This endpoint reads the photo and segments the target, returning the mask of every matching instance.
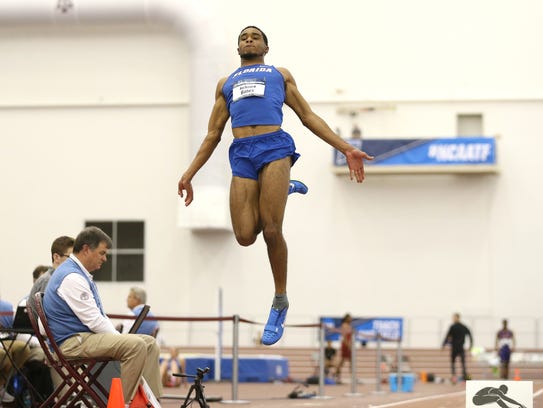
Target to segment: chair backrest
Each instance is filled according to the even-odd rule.
[[[52,349],[57,356],[61,354],[59,347],[55,340],[52,332],[49,326],[48,322],[43,306],[43,293],[39,293],[36,297],[36,307],[39,319],[48,341]]]
[[[74,401],[80,400],[88,407],[98,406],[100,408],[107,408],[108,392],[97,380],[101,372],[108,362],[114,359],[105,357],[85,358],[66,358],[61,351],[53,335],[43,308],[43,293],[35,293],[35,309],[38,317],[33,313],[29,313],[32,326],[49,363],[56,371],[62,380],[62,382],[42,405],[48,406],[54,402],[54,407],[64,406],[66,401],[71,395],[75,395],[74,400],[67,406],[72,406]],[[87,396],[91,398],[95,404],[91,403]],[[64,384],[67,388],[63,390]]]
[[[52,366],[57,367],[60,365],[59,359],[55,357],[56,348],[58,347],[53,338],[44,313],[42,303],[43,293],[35,293],[34,305],[37,316],[33,312],[28,313],[34,333],[42,348],[48,361]],[[51,339],[49,343],[47,339]]]
[[[137,333],[138,329],[142,326],[141,325],[147,316],[150,310],[150,306],[145,304],[136,318],[129,331],[129,333],[133,334]]]

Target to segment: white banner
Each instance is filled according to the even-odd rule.
[[[533,408],[533,381],[466,381],[466,408],[477,408],[481,407],[490,408]]]

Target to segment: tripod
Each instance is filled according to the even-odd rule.
[[[204,368],[206,369],[197,368],[197,374],[195,375],[183,374],[175,373],[172,375],[179,377],[194,378],[194,384],[192,384],[186,397],[183,403],[180,408],[186,408],[190,406],[196,400],[201,408],[210,408],[206,400],[204,393],[204,389],[205,387],[202,383],[203,376],[210,371],[209,367]],[[194,398],[190,398],[194,390],[195,394]]]

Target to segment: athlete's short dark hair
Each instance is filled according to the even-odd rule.
[[[239,43],[242,32],[248,28],[253,28],[259,30],[262,35],[266,46],[268,46],[268,39],[265,33],[258,27],[257,26],[249,25],[241,30],[240,34],[238,36],[238,43]]]

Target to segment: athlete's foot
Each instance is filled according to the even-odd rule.
[[[290,180],[288,193],[289,195],[293,193],[305,194],[308,192],[308,188],[303,182],[296,180]]]
[[[263,332],[262,337],[262,344],[267,345],[272,345],[279,341],[282,336],[284,329],[284,324],[286,316],[288,309],[288,307],[279,310],[272,307],[270,311],[269,317]]]

